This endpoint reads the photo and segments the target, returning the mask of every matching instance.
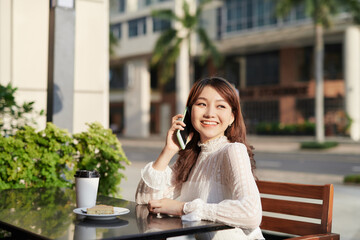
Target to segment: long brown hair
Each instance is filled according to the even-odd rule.
[[[188,110],[191,112],[192,105],[194,104],[205,87],[209,86],[215,89],[231,107],[234,117],[234,121],[231,126],[228,127],[224,133],[230,142],[237,142],[245,144],[250,160],[253,174],[256,167],[256,163],[252,153],[253,147],[248,144],[246,138],[246,129],[240,106],[240,100],[239,95],[234,87],[225,79],[218,77],[209,77],[195,82],[190,91],[187,103]],[[175,179],[177,183],[185,182],[188,178],[190,172],[196,161],[201,149],[198,145],[200,138],[200,134],[193,128],[191,130],[194,134],[190,142],[186,146],[184,150],[179,151],[179,156],[175,164]]]

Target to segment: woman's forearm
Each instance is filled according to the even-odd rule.
[[[168,165],[172,158],[177,152],[177,150],[173,150],[169,148],[166,147],[165,146],[157,159],[153,164],[153,168],[159,171],[164,171]]]

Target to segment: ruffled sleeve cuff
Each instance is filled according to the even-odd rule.
[[[169,166],[163,171],[161,171],[157,170],[152,167],[153,163],[154,162],[149,162],[141,171],[141,176],[146,185],[156,190],[164,190],[171,186],[171,179],[172,171]]]
[[[195,199],[195,200],[185,203],[184,206],[183,210],[185,214],[185,215],[182,216],[182,220],[185,221],[195,221],[206,220],[215,221],[216,217],[216,204],[208,204],[203,201],[203,200],[199,199]]]

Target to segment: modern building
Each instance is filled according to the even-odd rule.
[[[108,61],[109,31],[109,0],[0,0],[0,83],[5,86],[9,83],[18,88],[16,99],[18,103],[34,101],[36,110],[43,110],[49,114],[48,118],[42,117],[37,120],[39,128],[43,128],[49,119],[61,128],[67,129],[71,132],[79,132],[87,129],[86,123],[99,122],[105,127],[109,127],[109,86],[108,73],[109,65]]]
[[[245,118],[250,132],[254,132],[258,124],[264,122],[279,122],[285,124],[301,123],[307,121],[314,122],[315,115],[314,106],[315,90],[313,54],[314,44],[314,27],[312,21],[304,15],[304,9],[300,7],[283,19],[275,16],[275,0],[228,0],[224,1],[214,1],[207,6],[202,17],[202,24],[225,58],[224,67],[215,70],[211,65],[201,66],[197,60],[202,50],[196,41],[193,54],[195,66],[192,76],[195,80],[208,75],[218,75],[226,78],[234,84],[239,91]],[[111,73],[110,82],[110,121],[113,128],[128,136],[146,137],[150,134],[165,134],[170,124],[170,117],[176,113],[176,85],[187,84],[176,78],[161,88],[157,80],[157,71],[150,66],[152,51],[157,38],[163,29],[168,28],[171,23],[151,17],[151,9],[168,8],[175,11],[182,6],[182,0],[110,0],[110,27],[112,32],[118,39],[118,44],[110,62]],[[360,29],[352,23],[350,15],[343,11],[334,18],[333,26],[324,32],[325,49],[324,64],[325,129],[327,135],[338,135],[349,134],[355,140],[360,141]],[[187,0],[196,6],[196,0]],[[344,130],[350,121],[350,130]]]

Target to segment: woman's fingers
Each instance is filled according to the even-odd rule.
[[[174,123],[175,121],[179,121],[178,120],[183,118],[185,116],[181,114],[179,114],[175,115],[172,119],[172,123]]]

